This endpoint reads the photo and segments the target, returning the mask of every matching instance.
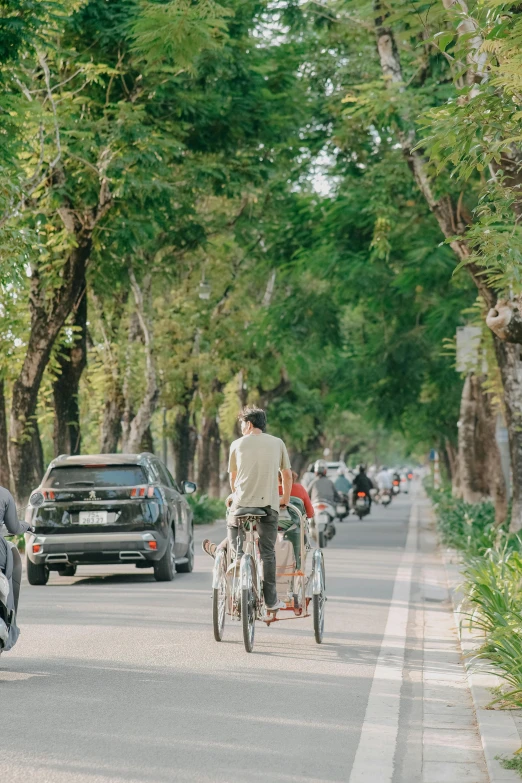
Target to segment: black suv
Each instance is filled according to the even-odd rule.
[[[176,572],[189,572],[193,570],[194,550],[192,512],[186,497],[197,489],[194,483],[185,480],[180,488],[163,463],[152,454],[109,454],[59,457],[51,462],[39,488],[46,500],[41,507],[32,511],[30,520],[35,529],[35,534],[26,534],[27,576],[31,585],[46,585],[51,569],[65,576],[73,576],[78,565],[135,563],[138,568],[153,568],[156,581],[171,581]]]

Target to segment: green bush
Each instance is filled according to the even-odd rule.
[[[224,519],[226,510],[224,501],[217,499],[208,497],[205,493],[201,495],[192,495],[187,497],[193,511],[193,518],[194,524],[206,524],[215,522],[217,520]]]
[[[434,490],[427,487],[427,491],[433,501],[439,530],[444,544],[462,551],[464,563],[463,570],[465,600],[460,610],[461,615],[469,620],[471,626],[480,629],[484,635],[484,640],[472,660],[487,661],[495,672],[504,679],[507,687],[493,703],[501,702],[503,706],[522,708],[522,543],[520,537],[509,533],[506,525],[495,525],[493,504],[484,502],[472,505],[454,497],[448,490]]]
[[[449,490],[436,490],[430,489],[429,494],[433,500],[439,528],[443,542],[446,546],[461,550],[472,556],[483,554],[491,548],[498,544],[506,535],[504,526],[496,526],[494,507],[491,502],[484,502],[476,504],[470,504],[454,497]]]

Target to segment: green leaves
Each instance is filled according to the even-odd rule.
[[[197,57],[203,52],[215,49],[222,45],[226,39],[227,21],[233,14],[231,10],[224,7],[213,0],[201,0],[195,3],[190,0],[173,0],[167,3],[149,2],[142,3],[140,13],[132,27],[132,31],[134,39],[133,50],[152,67],[171,64],[179,68],[195,73]]]

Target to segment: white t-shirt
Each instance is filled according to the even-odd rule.
[[[379,489],[392,489],[392,480],[390,475],[387,470],[382,470],[377,474],[376,478]]]
[[[234,490],[234,505],[248,507],[264,507],[269,506],[275,511],[279,512],[278,470],[290,469],[290,463],[286,447],[282,440],[266,433],[246,435],[231,443],[228,471],[232,473],[237,473]]]

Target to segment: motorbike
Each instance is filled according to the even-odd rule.
[[[340,501],[336,505],[336,515],[340,521],[344,520],[349,514],[349,499],[346,493],[339,492],[340,497]]]
[[[386,507],[391,503],[392,499],[392,491],[386,488],[381,490],[379,494],[379,499],[381,504],[385,507]]]
[[[332,539],[336,533],[335,522],[337,514],[336,509],[330,501],[320,499],[313,503],[314,511],[314,519],[319,547],[323,548],[327,546],[328,541]]]
[[[16,623],[16,614],[14,602],[12,575],[9,565],[5,573],[0,569],[0,655],[13,647],[17,640],[19,632]],[[44,502],[44,495],[40,492],[36,492],[31,495],[29,504],[21,511],[25,511],[28,508],[39,508]]]
[[[360,520],[370,512],[370,501],[369,497],[367,493],[362,491],[357,491],[355,499],[355,512]]]
[[[400,492],[400,480],[398,479],[393,479],[392,486],[392,491],[393,495],[398,495]]]

